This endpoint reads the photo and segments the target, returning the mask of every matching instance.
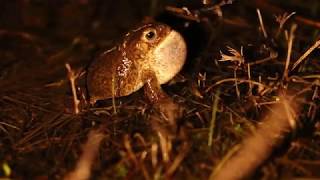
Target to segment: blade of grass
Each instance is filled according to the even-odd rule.
[[[217,165],[214,169],[210,175],[209,180],[214,180],[216,175],[222,168],[231,157],[241,148],[241,145],[239,144],[237,145],[236,145],[230,149],[227,153]]]
[[[286,60],[285,67],[283,76],[283,80],[287,80],[288,79],[288,75],[290,60],[291,60],[292,48],[294,37],[295,37],[294,34],[297,27],[297,25],[295,24],[293,24],[290,29],[290,33],[288,41],[287,57]]]
[[[208,137],[208,146],[211,147],[212,145],[212,140],[214,132],[216,119],[217,109],[218,111],[218,105],[220,93],[220,89],[218,89],[215,94],[214,99],[213,105],[212,108],[212,115],[210,125]]]
[[[115,73],[112,73],[112,101],[113,113],[116,114],[117,114],[116,103],[115,99],[116,93],[115,95],[116,92],[115,87],[116,89],[115,85],[116,79],[115,80],[116,76],[115,78]]]

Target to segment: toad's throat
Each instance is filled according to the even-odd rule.
[[[153,70],[155,73],[160,84],[163,84],[169,81],[176,74],[181,70],[186,58],[186,54],[187,50],[186,48],[186,44],[182,36],[177,31],[171,30],[171,31],[162,41],[156,48],[153,53],[154,53],[154,58],[155,59],[151,60],[153,64]]]

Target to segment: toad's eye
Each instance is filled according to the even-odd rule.
[[[144,30],[144,39],[149,42],[153,42],[157,37],[157,33],[155,29],[151,28],[149,30],[148,28],[145,32]]]

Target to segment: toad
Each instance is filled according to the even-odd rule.
[[[127,96],[143,87],[145,88],[145,93],[151,102],[156,102],[166,96],[162,91],[160,85],[166,83],[174,77],[181,69],[185,62],[186,56],[186,44],[182,36],[176,31],[172,29],[167,25],[160,23],[149,23],[132,30],[124,36],[121,42],[113,48],[103,53],[91,63],[88,69],[87,80],[87,86],[91,104],[94,104],[98,100],[102,100],[115,97]]]

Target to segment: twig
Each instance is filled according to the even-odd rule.
[[[171,150],[171,142],[169,138],[165,135],[164,135],[160,132],[158,132],[158,134],[160,142],[160,147],[162,152],[162,156],[163,162],[168,163],[170,159],[169,155]]]
[[[238,84],[238,81],[234,81],[235,86],[236,94],[238,98],[239,99],[240,99],[240,95],[241,95]],[[233,75],[234,73],[234,78],[237,79],[238,79],[237,76],[237,69],[239,68],[234,68]]]
[[[221,84],[228,82],[232,82],[236,81],[239,83],[237,84],[246,83],[251,83],[251,84],[263,87],[267,89],[268,89],[272,88],[270,87],[269,86],[259,82],[251,80],[236,78],[225,78],[227,79],[223,79],[219,81],[218,81],[214,84],[205,89],[205,91],[206,93],[212,89],[213,88]]]
[[[112,75],[112,100],[113,114],[117,114],[116,103],[116,98],[115,100],[116,94],[116,86],[115,82],[116,84],[116,79],[115,79],[116,77],[114,73]]]
[[[7,123],[2,121],[0,121],[0,125],[1,127],[4,126],[9,127],[13,129],[20,130],[20,128],[12,124]]]
[[[224,161],[222,165],[216,167],[212,172],[210,179],[219,180],[232,180],[245,179],[253,173],[257,167],[259,167],[271,154],[273,152],[274,148],[280,145],[287,134],[291,132],[295,129],[295,125],[298,119],[296,114],[299,107],[295,106],[295,102],[290,102],[286,96],[281,96],[278,104],[274,105],[269,113],[265,117],[261,124],[253,134],[245,139],[243,141],[240,145],[238,145],[236,152],[233,150],[231,156],[230,153],[227,154],[228,158],[227,160],[223,159]]]
[[[285,67],[283,75],[283,81],[284,79],[287,80],[288,78],[288,71],[291,58],[292,50],[292,46],[294,38],[294,33],[297,27],[297,25],[295,24],[293,24],[290,29],[290,33],[288,41],[287,57],[286,60]]]
[[[317,106],[315,105],[310,105],[308,109],[308,117],[310,118],[311,122],[314,121],[315,115],[316,117]],[[312,100],[314,103],[316,99],[317,99],[319,95],[319,86],[315,86],[314,91],[312,96]]]
[[[179,17],[183,18],[187,20],[199,22],[202,21],[207,21],[207,18],[203,18],[201,17],[201,13],[213,12],[214,13],[219,17],[222,17],[222,14],[221,7],[233,3],[233,0],[224,0],[219,3],[215,5],[209,5],[207,2],[203,1],[203,5],[204,3],[206,6],[202,8],[194,10],[190,10],[186,7],[179,8],[172,6],[167,6],[166,5],[165,10]]]
[[[23,105],[37,110],[49,113],[56,113],[56,111],[43,108],[43,107],[31,104],[27,102],[22,101],[14,98],[10,96],[3,96],[2,99],[5,100],[9,101],[14,103]]]
[[[290,17],[291,17],[297,13],[295,12],[293,12],[289,14],[285,13],[282,15],[276,16],[276,20],[279,24],[279,28],[276,34],[276,37],[278,37],[284,25]]]
[[[150,180],[151,179],[145,166],[143,163],[144,162],[139,161],[133,151],[132,148],[129,137],[129,135],[125,135],[124,140],[124,145],[127,151],[129,158],[134,162],[135,166],[136,166],[141,169],[142,173],[143,173],[144,177],[146,180]]]
[[[76,167],[73,171],[68,173],[64,178],[64,180],[72,180],[76,179],[81,180],[86,180],[90,178],[91,174],[91,168],[99,152],[100,145],[105,136],[103,133],[98,130],[91,130],[88,136],[88,140],[87,141],[84,145],[82,149],[83,152],[78,161]]]
[[[151,158],[152,166],[155,167],[156,167],[156,166],[158,162],[158,155],[157,157],[158,151],[158,145],[157,143],[153,143],[151,146]]]
[[[247,65],[248,76],[248,80],[251,80],[251,67],[249,63]],[[253,87],[252,83],[249,83],[249,88],[248,92],[249,96],[252,96],[252,91]]]
[[[196,13],[192,13],[186,8],[179,8],[171,6],[166,6],[165,9],[167,11],[174,14],[179,17],[183,18],[187,20],[193,21],[200,22],[200,18],[199,17]]]
[[[182,147],[181,151],[176,157],[171,164],[166,173],[165,173],[167,178],[170,179],[169,177],[171,177],[178,168],[181,163],[186,156],[190,148],[190,145],[188,143],[184,143]]]
[[[66,62],[65,66],[68,72],[68,76],[70,83],[72,91],[74,104],[74,113],[77,114],[81,111],[79,111],[79,106],[80,102],[77,97],[75,82],[75,81],[77,77],[77,75],[75,75],[75,74],[72,70],[69,64],[67,63]]]
[[[220,92],[219,88],[216,92],[215,96],[214,97],[214,102],[212,106],[212,115],[210,125],[208,137],[208,146],[211,147],[212,145],[212,139],[214,132],[216,119],[216,115],[218,110],[218,104],[220,96]]]
[[[276,59],[278,57],[278,53],[277,52],[272,50],[270,53],[269,57],[264,58],[259,60],[255,60],[254,62],[249,62],[248,64],[249,66],[261,64],[266,62],[272,60]]]
[[[305,60],[308,55],[318,47],[320,46],[320,40],[319,40],[314,43],[316,44],[314,44],[300,57],[293,65],[291,69],[291,71],[295,69],[303,60]]]
[[[268,36],[264,26],[263,20],[259,9],[257,9],[257,13],[258,15],[259,21],[261,28],[261,29],[263,33],[264,38],[267,39]]]
[[[258,9],[263,9],[265,11],[272,12],[270,13],[277,14],[282,14],[286,11],[270,3],[266,0],[255,0],[253,5],[256,7],[260,8]],[[310,19],[308,19],[302,16],[297,15],[293,18],[297,21],[297,23],[305,25],[314,27],[320,29],[320,22]]]
[[[209,178],[209,180],[214,180],[215,177],[225,165],[229,160],[230,159],[233,157],[240,148],[242,146],[238,145],[236,145],[230,149],[227,153],[217,165],[212,172]]]

